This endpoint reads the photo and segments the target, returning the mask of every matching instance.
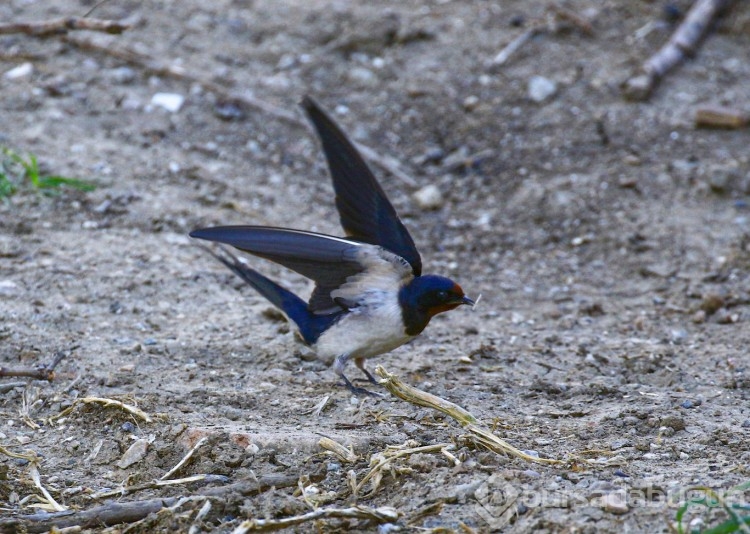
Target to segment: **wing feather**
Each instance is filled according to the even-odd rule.
[[[404,258],[411,266],[415,277],[421,274],[421,258],[412,238],[371,171],[355,147],[333,120],[328,116],[310,96],[303,98],[302,105],[313,124],[321,140],[332,178],[336,197],[336,205],[339,212],[342,226],[349,237],[367,243],[380,246]]]
[[[190,233],[191,237],[227,244],[244,251],[280,264],[316,282],[316,286],[308,302],[308,310],[319,315],[335,313],[358,303],[358,293],[374,285],[381,285],[381,280],[394,280],[393,285],[407,274],[411,276],[411,268],[403,259],[376,246],[337,237],[291,229],[256,226],[223,226],[196,230]],[[370,272],[374,274],[369,284],[359,282],[367,279]]]

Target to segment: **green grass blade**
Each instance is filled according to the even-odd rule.
[[[739,521],[732,519],[711,528],[701,531],[701,534],[729,534],[739,532],[741,527]],[[741,518],[741,522],[745,525],[750,525],[750,516],[748,517]]]
[[[38,179],[36,186],[41,189],[49,189],[64,186],[70,187],[82,191],[92,191],[96,189],[96,185],[86,181],[77,179],[60,176],[43,176]]]

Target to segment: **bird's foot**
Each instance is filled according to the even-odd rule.
[[[347,377],[343,375],[340,375],[344,382],[344,384],[350,392],[357,396],[370,396],[378,398],[384,398],[384,395],[364,388],[355,386],[351,383]]]

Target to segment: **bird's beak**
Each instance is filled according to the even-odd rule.
[[[465,296],[460,300],[460,304],[463,304],[471,306],[475,306],[476,302],[470,298],[466,296]]]

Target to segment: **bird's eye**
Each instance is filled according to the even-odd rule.
[[[446,300],[448,297],[448,292],[446,291],[442,290],[438,292],[437,295],[440,300]]]

